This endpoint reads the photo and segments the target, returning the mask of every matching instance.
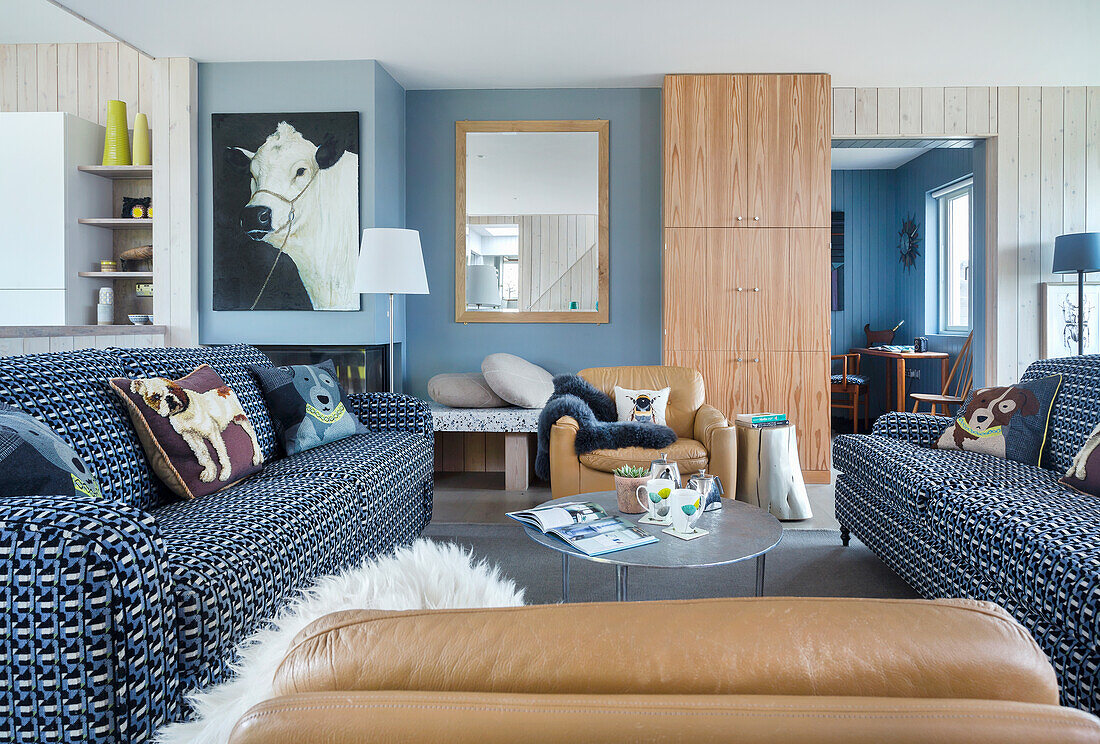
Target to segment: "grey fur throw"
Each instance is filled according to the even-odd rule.
[[[580,425],[575,444],[576,454],[582,454],[599,449],[614,449],[633,446],[654,449],[666,448],[677,440],[675,432],[666,426],[633,422],[618,422],[614,400],[577,375],[561,375],[554,378],[554,392],[544,407],[539,417],[535,471],[539,478],[550,479],[549,445],[550,429],[562,416],[572,416]]]

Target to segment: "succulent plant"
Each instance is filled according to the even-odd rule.
[[[645,477],[649,472],[640,466],[625,465],[613,470],[613,473],[618,476],[624,478],[640,478]]]

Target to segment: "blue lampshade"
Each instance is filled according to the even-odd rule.
[[[1100,232],[1088,232],[1067,234],[1056,237],[1052,273],[1060,273],[1092,272],[1100,271]]]

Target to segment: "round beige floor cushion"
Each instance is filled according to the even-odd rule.
[[[513,405],[528,408],[541,408],[553,393],[553,377],[548,371],[517,356],[505,353],[495,353],[488,356],[482,361],[482,372],[486,380],[496,394]]]
[[[503,407],[509,405],[508,401],[497,395],[489,385],[483,375],[476,373],[445,373],[434,376],[428,381],[428,393],[431,398],[442,405],[457,408],[484,408]]]

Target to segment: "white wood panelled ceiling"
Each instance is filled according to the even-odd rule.
[[[671,72],[831,72],[834,86],[1008,85],[1094,85],[1100,75],[1100,0],[922,0],[918,3],[889,0],[596,0],[228,0],[145,0],[58,0],[63,5],[153,56],[190,56],[200,61],[378,59],[406,88],[613,87],[659,85],[662,75]]]

